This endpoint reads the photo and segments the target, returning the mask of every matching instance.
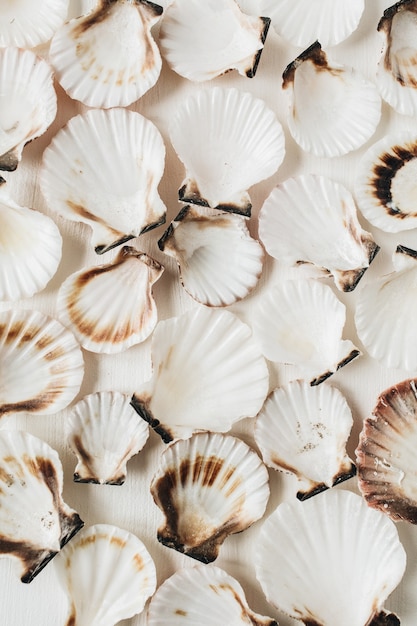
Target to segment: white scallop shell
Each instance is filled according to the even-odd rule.
[[[131,247],[124,246],[112,263],[82,270],[69,276],[61,286],[58,295],[58,307],[60,319],[74,334],[85,349],[100,353],[118,353],[146,339],[152,332],[157,322],[157,309],[152,293],[152,286],[161,277],[163,270],[162,266],[147,255]]]
[[[165,515],[164,524],[158,530],[158,540],[164,545],[205,563],[210,563],[217,558],[221,546],[228,535],[243,531],[264,515],[269,496],[268,472],[258,455],[242,441],[234,437],[217,433],[199,433],[186,440],[180,440],[172,444],[162,453],[159,467],[151,482],[151,492],[155,502]]]
[[[49,206],[67,219],[84,222],[93,228],[93,243],[97,253],[102,253],[144,232],[165,222],[166,208],[159,196],[157,187],[164,171],[165,147],[161,136],[154,124],[139,114],[122,108],[106,110],[91,110],[84,114],[75,116],[59,131],[45,151],[40,176],[41,188]]]
[[[35,577],[84,524],[76,512],[66,505],[62,499],[63,475],[61,463],[57,452],[44,442],[28,433],[19,431],[10,431],[2,429],[0,435],[0,555],[9,555],[20,560],[22,566],[21,581],[28,583]]]
[[[58,229],[52,219],[32,209],[18,206],[9,195],[4,179],[0,178],[0,300],[6,300],[10,301],[28,297],[43,289],[56,272],[62,256],[62,238]]]
[[[287,120],[290,133],[299,146],[304,150],[320,157],[328,157],[341,156],[362,146],[374,133],[379,122],[381,113],[381,102],[376,86],[367,80],[358,72],[352,68],[333,62],[329,63],[326,54],[322,51],[320,43],[316,42],[289,64],[283,73],[283,88],[289,90],[289,109]]]
[[[2,373],[0,381],[0,416],[16,412],[25,412],[41,414],[53,414],[69,405],[79,391],[84,373],[84,365],[81,350],[73,335],[57,321],[37,311],[15,311],[0,312],[0,369]]]
[[[362,626],[370,624],[381,611],[387,597],[399,583],[403,575],[406,562],[406,554],[400,542],[395,525],[386,516],[369,508],[361,497],[353,493],[341,490],[331,490],[303,503],[295,501],[282,503],[263,525],[257,543],[255,555],[256,575],[269,602],[280,610],[307,624],[319,624],[325,626]]]
[[[256,614],[248,607],[244,592],[238,581],[221,569],[213,565],[199,565],[195,567],[185,568],[178,570],[162,584],[154,595],[149,605],[147,626],[197,626],[218,626],[223,623],[232,626],[278,626],[276,621]]]
[[[73,98],[91,107],[107,108],[128,105],[136,101],[156,83],[160,73],[162,63],[159,51],[151,33],[151,28],[158,20],[163,10],[158,4],[144,0],[120,0],[116,1],[98,0],[96,6],[89,14],[70,20],[58,30],[52,39],[49,56],[58,80],[67,93]]]
[[[342,334],[346,316],[345,306],[338,300],[331,288],[316,281],[306,280],[287,280],[270,288],[254,307],[252,325],[255,339],[257,339],[266,358],[272,361],[298,365],[308,378],[312,377],[311,385],[318,385],[339,369],[361,354],[350,340],[342,340]]]
[[[0,3],[0,47],[12,46],[25,47],[34,47],[49,40],[57,29],[66,19],[69,4],[69,0],[35,0],[22,0],[16,1],[12,0]]]
[[[283,263],[290,265],[310,262],[321,268],[324,272],[333,275],[337,288],[344,291],[353,291],[379,249],[371,234],[362,229],[357,217],[356,207],[352,195],[344,186],[323,176],[309,175],[302,175],[287,180],[275,187],[266,200],[259,213],[259,236],[269,254]]]
[[[130,404],[130,397],[118,392],[101,391],[86,396],[73,407],[66,423],[68,443],[77,457],[78,461],[74,475],[74,481],[102,484],[122,485],[126,477],[126,465],[128,460],[142,449],[149,437],[149,428],[145,421],[140,419]]]
[[[71,603],[67,625],[76,626],[113,626],[120,621],[141,613],[149,597],[154,593],[156,586],[156,574],[154,562],[142,541],[130,532],[111,525],[97,524],[83,530],[61,553],[54,563],[60,581]]]
[[[0,170],[14,171],[20,162],[24,145],[43,134],[54,121],[57,111],[57,99],[53,83],[52,69],[45,61],[30,51],[16,48],[0,48]]]
[[[262,246],[251,237],[243,216],[195,206],[188,206],[183,208],[158,243],[161,250],[176,259],[179,266],[181,282],[188,293],[197,301],[208,306],[227,306],[247,296],[256,285],[262,272],[264,254]]]
[[[344,397],[339,390],[326,384],[314,388],[305,381],[297,380],[274,390],[268,398],[256,419],[254,435],[264,461],[269,467],[289,473],[295,474],[299,482],[297,497],[302,501],[355,475],[355,466],[346,453],[346,445],[353,423],[351,411]]]
[[[170,137],[175,150],[186,168],[186,178],[179,192],[180,200],[214,208],[250,215],[251,203],[247,190],[253,185],[271,176],[277,171],[283,160],[285,152],[283,130],[275,115],[261,99],[255,98],[249,93],[232,88],[226,89],[217,87],[209,90],[204,90],[187,98],[179,110],[175,114],[170,126]]]
[[[203,3],[199,0],[174,0],[165,12],[160,31],[160,41],[162,53],[173,70],[185,78],[196,81],[209,80],[232,69],[237,69],[241,75],[251,77],[255,75],[270,22],[268,18],[254,17],[245,15],[234,0],[207,0]]]

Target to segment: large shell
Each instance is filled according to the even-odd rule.
[[[66,279],[59,290],[58,299],[59,315],[65,325],[72,330],[83,347],[93,352],[117,353],[145,340],[152,332],[157,322],[157,309],[152,294],[152,286],[160,277],[163,271],[162,266],[147,255],[133,248],[125,246],[121,249],[114,262],[80,271],[73,274]]]
[[[164,545],[205,563],[213,562],[217,557],[221,546],[227,536],[244,530],[263,516],[269,496],[268,472],[256,453],[240,440],[234,437],[217,433],[199,433],[184,441],[180,440],[172,444],[162,453],[160,465],[151,483],[151,492],[156,503],[165,515],[164,525],[158,529],[158,540]]]
[[[102,391],[86,396],[73,407],[67,422],[67,441],[78,459],[73,481],[102,484],[122,485],[126,477],[126,464],[128,460],[142,449],[148,439],[149,428],[145,421],[140,419],[130,404],[130,397],[118,392]]]
[[[16,48],[0,48],[0,170],[14,171],[19,164],[25,144],[43,134],[55,119],[57,110],[57,99],[53,84],[52,70],[46,62],[29,50],[23,50]]]
[[[84,524],[78,514],[66,505],[62,499],[63,474],[61,465],[57,452],[44,442],[26,432],[0,430],[0,553],[20,559],[22,567],[21,581],[29,583],[72,537]]]
[[[12,46],[25,47],[34,47],[49,40],[57,29],[64,21],[67,15],[69,0],[36,0],[36,2],[29,0],[22,1],[8,1],[2,2],[0,8],[0,47]]]
[[[98,0],[95,8],[89,14],[73,19],[65,24],[57,31],[52,40],[50,50],[50,59],[59,82],[71,97],[80,101],[89,106],[105,108],[128,105],[137,100],[155,84],[161,71],[161,59],[158,47],[151,34],[151,28],[158,20],[163,10],[160,6],[146,0]]]
[[[310,262],[321,268],[326,273],[330,272],[333,276],[338,289],[345,291],[353,291],[379,249],[371,234],[362,229],[357,217],[356,207],[352,195],[344,186],[323,176],[302,175],[287,180],[273,189],[260,211],[259,218],[259,235],[268,253],[280,261],[290,265]]]
[[[299,482],[298,499],[303,500],[352,477],[356,473],[355,466],[346,454],[346,445],[353,423],[351,411],[345,399],[339,390],[326,384],[313,388],[306,381],[297,380],[275,390],[268,398],[256,419],[254,436],[265,463],[272,468],[295,474]]]
[[[154,373],[150,381],[134,394],[132,403],[137,412],[157,431],[166,443],[176,438],[184,438],[199,430],[225,432],[230,429],[233,423],[245,417],[253,417],[258,413],[266,397],[269,381],[268,369],[249,327],[228,311],[201,307],[177,317],[159,322],[152,337],[152,357]]]
[[[158,194],[157,187],[164,171],[165,147],[161,136],[154,124],[138,113],[120,108],[106,110],[91,110],[70,120],[66,126],[59,131],[45,152],[40,177],[41,187],[49,206],[67,219],[84,222],[93,228],[93,243],[97,253],[102,253],[140,234],[165,222],[166,208]]]
[[[270,18],[254,17],[245,15],[234,0],[207,0],[203,3],[199,0],[175,0],[166,10],[160,31],[161,49],[171,68],[183,77],[196,81],[209,80],[232,69],[237,69],[241,75],[251,77],[255,75],[270,22]]]
[[[186,169],[186,178],[179,192],[180,199],[184,201],[243,214],[250,215],[251,203],[247,190],[253,185],[269,177],[277,171],[283,160],[285,152],[283,130],[275,115],[261,99],[255,98],[250,94],[233,88],[227,89],[217,87],[209,90],[203,90],[187,99],[175,115],[170,125],[170,136],[174,147]]]
[[[0,178],[0,300],[17,300],[31,296],[45,287],[57,270],[62,254],[62,239],[58,228],[50,218],[34,210],[17,205],[9,195],[4,179]]]
[[[142,611],[148,598],[154,593],[156,586],[156,574],[154,562],[142,541],[130,532],[111,525],[98,524],[85,529],[69,544],[65,548],[54,562],[61,583],[68,596],[70,603],[70,614],[65,626],[113,626],[121,620],[128,619]]]
[[[399,583],[403,575],[406,562],[406,554],[399,540],[395,524],[381,513],[370,509],[362,498],[356,494],[340,490],[331,490],[305,502],[283,502],[262,526],[255,552],[256,575],[270,603],[307,626],[357,626],[391,624],[399,624],[398,619],[392,615],[388,618],[382,608],[387,597]]]
[[[199,565],[179,570],[162,584],[153,597],[148,609],[148,626],[201,626],[218,626],[223,623],[232,626],[278,626],[277,622],[269,618],[258,615],[251,611],[247,604],[244,592],[238,581],[221,569],[213,565]]]
[[[374,133],[379,122],[381,113],[381,102],[376,86],[367,80],[352,68],[328,61],[326,53],[321,49],[320,43],[316,42],[289,64],[283,74],[283,88],[290,90],[289,109],[287,120],[290,132],[297,144],[304,150],[320,157],[328,157],[341,156],[362,146]]]
[[[36,311],[16,311],[0,312],[0,369],[2,373],[0,381],[0,417],[9,413],[22,412],[45,414],[53,414],[67,406],[79,392],[84,372],[84,365],[80,348],[73,335],[58,322]]]
[[[198,302],[211,306],[227,306],[245,297],[255,287],[262,272],[264,253],[261,245],[251,237],[244,217],[201,207],[186,206],[177,216],[158,243],[161,250],[175,258],[179,266],[181,281],[187,292]]]

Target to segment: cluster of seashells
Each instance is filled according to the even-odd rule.
[[[417,227],[417,132],[411,128],[374,140],[384,106],[399,116],[417,116],[417,0],[403,0],[386,9],[374,25],[384,45],[372,79],[338,60],[333,48],[357,31],[365,9],[364,0],[262,0],[254,5],[244,0],[173,0],[161,6],[149,0],[99,0],[79,17],[67,18],[75,6],[68,0],[0,5],[0,311],[0,556],[13,557],[10,572],[29,584],[46,568],[61,586],[68,606],[62,626],[111,626],[139,614],[148,626],[286,625],[285,618],[310,626],[397,626],[400,617],[383,607],[404,576],[407,558],[395,523],[417,524],[417,377],[417,335],[411,315],[416,302],[417,253],[407,239],[396,242],[391,274],[362,279],[375,259],[386,253],[381,233],[403,235]],[[72,462],[75,488],[105,498],[108,487],[128,484],[127,461],[138,464],[152,444],[155,452],[144,486],[154,511],[151,539],[102,520],[85,526],[83,505],[72,507],[64,499],[64,477]],[[409,376],[379,391],[374,411],[361,422],[356,450],[352,450],[353,406],[341,390],[344,371],[368,356]],[[246,79],[256,80],[271,36],[298,52],[283,67],[279,80],[287,106],[285,126],[265,100],[244,87]],[[241,582],[229,574],[222,545],[252,526],[253,558],[248,559],[272,618],[250,609]],[[291,149],[319,164],[327,159],[356,158],[358,171],[351,188],[319,170],[282,174]],[[181,92],[167,124],[139,112],[143,98],[167,79]],[[119,389],[98,389],[91,364],[119,364],[129,349],[134,379]],[[31,433],[36,419],[54,418],[58,434],[55,447]],[[21,207],[13,195],[14,183],[30,168],[24,185],[41,206]],[[157,550],[182,559],[171,576],[158,572]],[[291,496],[281,498],[276,487],[282,475],[293,477]],[[355,302],[355,330],[345,337],[346,317]],[[183,303],[167,307],[180,315],[160,313],[174,292]],[[168,163],[176,159],[179,185],[167,176]],[[278,173],[279,181],[258,201],[260,189]],[[141,377],[144,355],[150,355],[150,375]],[[180,206],[165,204],[173,189]],[[42,296],[53,295],[48,314]],[[40,165],[31,163],[35,151],[43,156]],[[66,121],[62,103],[74,113]],[[139,510],[145,494],[134,495]],[[225,86],[224,74],[238,76]],[[285,278],[272,279],[277,266]]]

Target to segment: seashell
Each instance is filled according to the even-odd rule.
[[[270,23],[270,18],[248,16],[242,12],[235,0],[210,0],[202,3],[198,0],[175,0],[166,10],[161,26],[159,39],[162,52],[171,68],[181,76],[193,81],[206,81],[221,75],[230,70],[235,69],[243,76],[253,77],[256,72]],[[196,24],[205,25],[201,28],[196,28]]]
[[[60,582],[67,594],[71,605],[67,626],[113,626],[121,620],[127,619],[143,611],[146,601],[154,593],[156,586],[156,574],[154,562],[142,541],[130,532],[111,525],[97,524],[83,530],[61,553],[54,563]]]
[[[172,120],[170,128],[170,137],[174,148],[186,168],[186,178],[179,192],[180,200],[226,211],[234,212],[249,216],[252,204],[246,189],[271,176],[277,171],[283,160],[285,152],[283,130],[275,115],[261,99],[255,98],[250,94],[233,88],[225,89],[216,87],[210,90],[203,90],[187,99]]]
[[[53,77],[51,68],[45,61],[30,51],[16,48],[0,48],[0,170],[15,171],[21,159],[24,146],[29,142],[45,133],[56,117],[57,109],[57,99],[53,84]],[[0,9],[0,37],[1,33],[1,7]]]
[[[337,289],[344,291],[353,291],[379,249],[371,234],[362,229],[357,217],[356,207],[352,195],[344,186],[323,176],[302,175],[287,180],[273,189],[260,211],[259,218],[259,236],[269,254],[285,264],[294,265],[308,262],[322,268],[325,273],[333,275]]]
[[[264,253],[261,245],[251,237],[244,217],[201,207],[186,206],[180,212],[159,241],[158,245],[166,254],[175,258],[179,266],[181,282],[188,293],[197,301],[208,306],[226,306],[246,297],[256,285],[262,272]]]
[[[151,34],[151,28],[159,19],[163,10],[161,6],[146,0],[98,0],[95,8],[86,15],[71,20],[63,25],[55,34],[52,40],[49,55],[58,80],[69,96],[91,107],[106,108],[131,105],[157,83],[162,63],[158,47]]]
[[[2,375],[0,382],[0,418],[8,413],[23,412],[48,415],[53,414],[68,406],[80,389],[84,371],[83,359],[80,348],[72,334],[57,321],[37,311],[15,311],[0,312],[0,368]]]
[[[74,273],[65,280],[58,293],[58,303],[59,315],[63,323],[70,328],[84,348],[93,352],[104,353],[118,353],[146,339],[152,332],[157,322],[157,309],[152,294],[152,286],[161,276],[163,269],[161,265],[147,255],[131,247],[124,246],[112,263],[94,267]]]
[[[298,365],[308,378],[312,377],[310,384],[314,386],[319,384],[360,355],[359,351],[350,340],[341,340],[346,314],[345,307],[337,298],[330,287],[312,280],[287,280],[272,287],[255,306],[252,324],[255,339],[260,343],[264,356],[271,361]]]
[[[139,114],[125,109],[91,110],[84,114],[75,116],[59,131],[45,151],[40,176],[41,188],[49,206],[67,219],[88,224],[93,230],[93,244],[97,253],[101,254],[165,222],[166,208],[156,190],[164,170],[165,147],[161,136],[154,124]]]
[[[67,441],[79,460],[74,475],[74,482],[121,485],[125,482],[127,461],[141,450],[147,441],[149,434],[149,428],[145,421],[140,419],[130,405],[130,397],[117,392],[102,391],[87,396],[76,404],[72,409],[67,424]]]
[[[2,2],[0,9],[0,47],[12,46],[25,47],[34,47],[49,40],[57,29],[65,20],[68,12],[69,0],[37,0],[37,3],[29,2]]]
[[[269,496],[268,471],[255,452],[240,440],[234,437],[217,433],[199,433],[184,441],[180,440],[172,444],[162,453],[159,467],[151,483],[151,492],[155,502],[165,515],[164,524],[158,530],[158,542],[205,563],[210,563],[217,558],[221,546],[228,535],[243,531],[264,515]]]
[[[31,296],[44,288],[56,272],[62,256],[62,239],[58,228],[50,218],[32,209],[18,206],[9,195],[4,179],[0,177],[0,300],[17,300]]]
[[[184,568],[177,571],[161,585],[151,600],[148,610],[147,626],[195,626],[196,622],[200,626],[217,626],[221,623],[236,626],[278,626],[277,622],[269,618],[261,616],[255,613],[248,607],[244,592],[238,581],[221,569],[213,565],[197,565],[196,567]]]
[[[0,433],[0,553],[20,560],[22,568],[21,577],[22,582],[29,583],[82,527],[83,523],[77,513],[65,504],[62,498],[63,474],[61,463],[57,452],[44,442],[28,433],[19,431],[10,431],[2,429]]]
[[[381,113],[381,102],[376,86],[365,79],[362,75],[352,68],[329,61],[319,42],[315,42],[288,65],[283,74],[283,88],[289,90],[289,112],[287,118],[289,130],[296,143],[304,150],[320,157],[329,157],[340,156],[357,149],[367,142],[374,133],[379,122]]]
[[[282,503],[262,526],[255,552],[256,575],[269,602],[278,609],[307,625],[335,626],[399,625],[399,619],[392,614],[387,614],[382,607],[387,597],[401,581],[406,566],[406,554],[401,544],[394,523],[381,513],[369,508],[361,497],[351,492],[340,490],[330,490],[303,503],[295,501]]]
[[[165,442],[178,438],[187,438],[194,432],[204,430],[227,432],[233,423],[245,417],[254,417],[259,411],[268,392],[269,376],[268,369],[250,329],[233,314],[225,310],[207,309],[202,307],[177,317],[159,322],[152,336],[152,358],[154,374],[132,397],[132,405],[142,418],[146,420]]]
[[[353,423],[351,411],[344,397],[339,390],[326,384],[314,387],[301,380],[296,380],[273,391],[266,401],[255,421],[255,440],[260,450],[265,464],[274,469],[294,474],[299,482],[298,499],[304,500],[322,491],[350,478],[356,474],[355,466],[346,454],[346,445]]]

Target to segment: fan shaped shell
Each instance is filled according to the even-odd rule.
[[[34,47],[49,40],[57,29],[64,21],[67,15],[69,0],[37,0],[35,4],[32,0],[19,0],[19,2],[2,2],[0,9],[0,47],[12,46],[25,47]]]

